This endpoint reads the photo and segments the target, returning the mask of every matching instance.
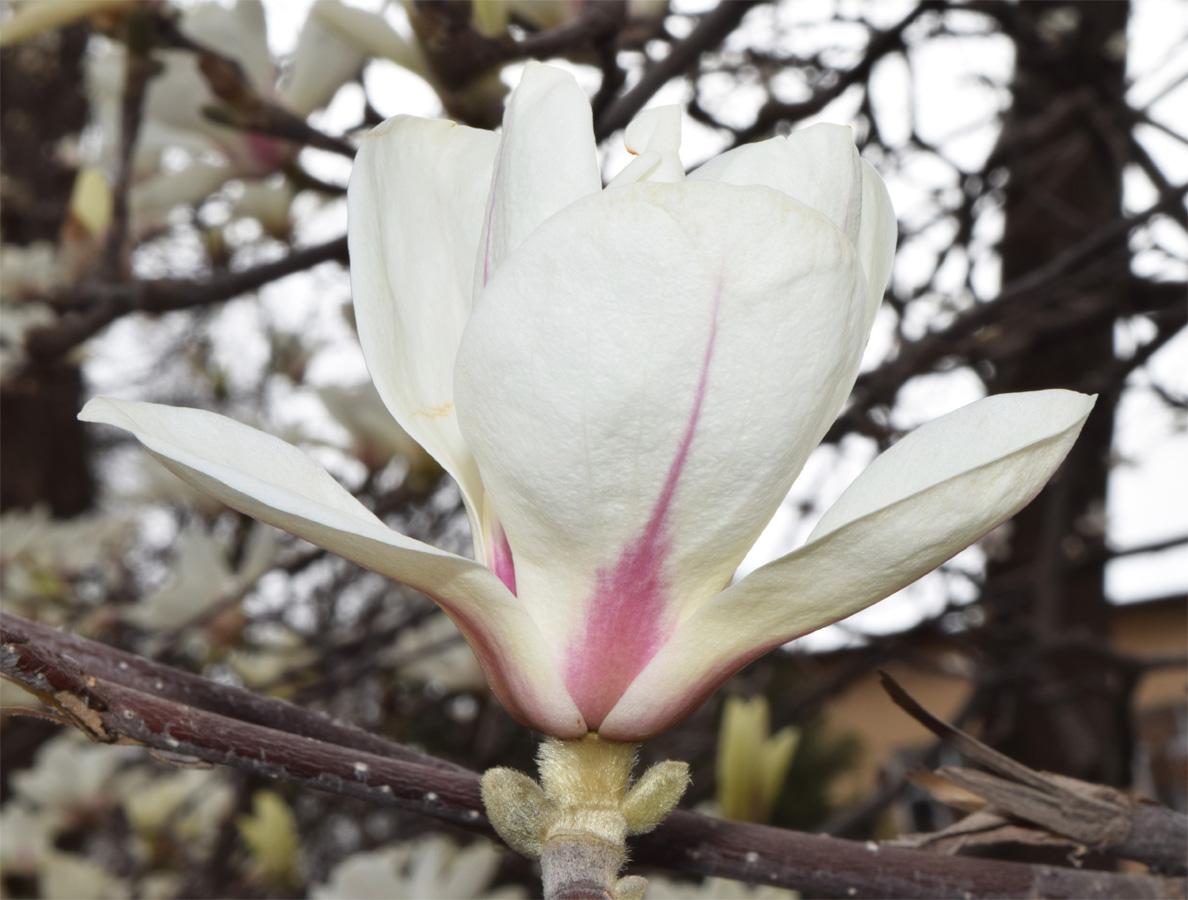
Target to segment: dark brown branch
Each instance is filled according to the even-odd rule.
[[[482,811],[477,774],[446,767],[377,738],[343,727],[270,698],[257,697],[115,651],[110,648],[5,614],[0,615],[0,673],[34,689],[46,702],[98,742],[141,744],[165,753],[191,757],[370,802],[422,812],[479,832],[492,833]],[[656,831],[635,843],[636,863],[791,887],[838,896],[899,898],[996,897],[1030,896],[1096,898],[1184,896],[1184,880],[1138,875],[1122,875],[945,856],[810,835],[677,812]],[[246,712],[253,722],[237,717]]]
[[[236,60],[189,38],[169,16],[157,15],[156,26],[163,41],[172,47],[191,51],[197,56],[198,67],[212,92],[225,105],[202,110],[212,121],[240,130],[324,150],[353,159],[357,149],[347,141],[321,132],[301,117],[259,95]]]
[[[1008,757],[928,712],[885,672],[880,672],[881,683],[894,702],[920,723],[972,761],[989,769],[993,774],[945,766],[937,772],[945,780],[988,801],[996,811],[1002,811],[1103,853],[1140,862],[1180,875],[1188,872],[1185,860],[1188,849],[1188,817],[1153,802],[1136,800],[1113,788],[1036,771]]]
[[[42,624],[1,613],[3,641],[34,645],[38,651],[73,662],[79,669],[95,677],[155,696],[160,699],[280,732],[318,740],[419,765],[441,767],[456,771],[466,770],[391,742],[370,733],[340,725],[313,711],[233,686],[222,684]]]
[[[170,279],[134,282],[117,285],[89,285],[63,301],[65,306],[80,307],[80,311],[66,314],[57,324],[30,332],[26,339],[26,351],[31,360],[45,362],[59,357],[80,344],[120,317],[134,311],[160,313],[196,307],[224,301],[291,274],[305,270],[327,261],[348,262],[347,239],[343,237],[322,244],[293,251],[282,259],[237,272],[215,276],[205,281]]]
[[[739,24],[745,14],[761,0],[734,0],[721,4],[705,15],[689,35],[671,48],[669,54],[646,71],[634,88],[608,105],[596,122],[595,130],[596,140],[601,141],[617,130],[626,126],[635,115],[662,86],[694,63],[700,55],[718,46]]]
[[[141,126],[143,110],[148,83],[154,72],[154,66],[148,55],[154,40],[155,24],[154,17],[145,14],[141,7],[135,5],[126,21],[128,51],[124,78],[119,129],[119,152],[117,169],[112,192],[112,218],[106,237],[100,277],[106,281],[118,281],[123,279],[123,259],[128,230],[129,214],[128,197],[132,179],[134,153]]]
[[[615,35],[627,20],[627,4],[622,0],[601,0],[601,2],[583,5],[583,13],[570,22],[548,30],[527,35],[513,44],[515,57],[526,59],[545,59],[555,56],[562,56],[579,48],[590,48]]]
[[[971,309],[947,327],[901,347],[896,356],[859,378],[851,399],[851,405],[826,436],[827,442],[836,440],[857,422],[870,407],[891,400],[902,384],[913,376],[927,371],[945,357],[976,349],[979,329],[1002,324],[1002,316],[1012,309],[1048,291],[1057,280],[1074,272],[1113,248],[1122,247],[1131,231],[1182,203],[1188,187],[1179,185],[1142,212],[1132,217],[1120,217],[1108,225],[1094,231],[1043,266],[1006,284],[998,296]],[[1080,322],[1107,313],[1115,307],[1112,295],[1108,294],[1095,300],[1090,300],[1043,325],[1047,330],[1069,327],[1072,321]],[[1015,340],[1024,340],[1024,335],[1011,335]],[[1173,308],[1182,307],[1177,297]]]
[[[943,4],[934,2],[924,2],[919,4],[900,21],[890,28],[874,34],[860,62],[849,70],[839,73],[837,79],[827,88],[816,91],[811,99],[802,102],[785,103],[770,99],[760,110],[753,124],[735,134],[735,145],[744,144],[771,133],[777,123],[781,121],[796,121],[818,113],[850,87],[868,78],[875,64],[886,55],[903,47],[903,31],[925,12],[943,8]]]
[[[790,887],[819,896],[857,898],[1015,898],[1030,897],[1116,900],[1125,897],[1179,896],[1185,889],[1184,879],[1085,871],[974,858],[933,855],[872,843],[862,843],[730,821],[678,810],[653,833],[634,839],[632,854],[636,862],[705,875]]]

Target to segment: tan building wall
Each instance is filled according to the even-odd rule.
[[[876,673],[869,674],[838,695],[825,706],[826,723],[833,732],[855,734],[862,742],[865,754],[857,768],[835,782],[833,800],[841,805],[868,794],[877,786],[881,774],[897,752],[929,745],[934,737],[892,702],[880,685]],[[1115,650],[1128,655],[1183,660],[1188,652],[1188,601],[1176,600],[1118,606],[1112,639]],[[911,695],[935,715],[951,722],[971,695],[972,682],[962,674],[970,670],[965,657],[949,648],[920,646],[913,649],[919,665],[892,663],[884,667]],[[1148,714],[1188,705],[1188,670],[1183,665],[1156,669],[1143,675],[1136,690],[1135,711],[1141,721]],[[828,656],[818,658],[828,668]],[[847,653],[836,654],[839,664]]]

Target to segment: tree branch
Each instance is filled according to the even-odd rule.
[[[346,236],[325,243],[293,251],[282,259],[245,270],[216,276],[204,281],[181,279],[163,279],[112,285],[88,285],[63,300],[63,305],[81,308],[76,312],[69,313],[53,325],[31,331],[26,338],[26,353],[34,362],[48,362],[61,356],[96,334],[115,320],[133,311],[160,313],[196,307],[227,300],[281,278],[329,261],[349,262]]]
[[[1133,798],[1116,789],[1071,778],[1033,770],[932,715],[885,672],[879,672],[882,686],[898,706],[952,747],[993,774],[953,767],[943,767],[936,773],[949,782],[989,802],[988,809],[999,810],[1092,849],[1124,859],[1132,859],[1181,876],[1188,871],[1184,862],[1188,844],[1188,817],[1154,802]]]
[[[365,733],[341,726],[279,700],[250,695],[8,614],[0,614],[0,674],[25,684],[97,742],[139,744],[165,753],[193,757],[345,796],[431,815],[475,831],[492,834],[482,808],[477,774],[452,767]],[[654,832],[637,840],[633,853],[637,864],[778,885],[838,896],[898,898],[997,897],[1037,896],[1095,898],[1184,896],[1185,880],[1142,875],[1123,875],[946,856],[848,841],[676,812]]]
[[[718,46],[739,24],[747,12],[762,0],[733,0],[721,4],[705,15],[691,33],[683,40],[672,47],[668,55],[648,69],[634,88],[609,104],[597,120],[595,130],[596,140],[600,142],[617,130],[626,126],[635,115],[662,86],[696,61],[701,54]]]

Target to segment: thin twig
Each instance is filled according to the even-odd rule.
[[[348,262],[347,238],[343,237],[326,243],[292,251],[282,259],[237,272],[215,276],[205,281],[166,279],[133,282],[119,285],[87,285],[81,291],[64,299],[63,304],[81,310],[66,315],[54,325],[31,331],[26,338],[26,351],[31,360],[45,362],[59,357],[93,336],[121,316],[134,311],[159,313],[196,307],[224,301],[289,275],[329,261]]]
[[[595,137],[600,142],[617,130],[624,127],[661,87],[696,61],[701,54],[718,46],[739,24],[748,11],[762,0],[733,0],[721,4],[705,16],[685,39],[672,47],[668,55],[648,69],[634,88],[608,105],[596,122]]]

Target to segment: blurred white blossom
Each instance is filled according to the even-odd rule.
[[[38,506],[31,510],[12,510],[0,515],[0,585],[6,602],[20,604],[50,599],[63,599],[69,580],[88,570],[97,570],[106,578],[114,578],[118,569],[118,557],[135,533],[135,524],[125,517],[109,515],[86,515],[67,520],[55,520],[46,506]],[[53,618],[42,615],[44,608],[39,608],[39,619]]]
[[[414,681],[432,685],[445,691],[486,691],[487,683],[476,658],[456,627],[445,615],[434,614],[418,627],[403,629],[392,648],[385,653],[386,660],[397,665],[403,676]]]
[[[173,565],[172,578],[163,586],[147,594],[136,603],[123,609],[123,619],[147,630],[172,630],[193,622],[216,609],[221,603],[238,600],[272,566],[278,547],[278,532],[270,527],[254,524],[248,534],[241,561],[234,568],[228,560],[230,548],[202,524],[192,524],[180,537]]]
[[[79,900],[83,898],[90,900],[122,900],[130,895],[127,884],[113,875],[99,862],[77,854],[55,851],[49,855],[41,869],[39,883],[43,900]]]
[[[801,894],[792,890],[765,885],[753,885],[726,878],[706,878],[699,883],[674,880],[659,876],[648,876],[647,900],[797,900]]]
[[[33,767],[12,773],[11,782],[14,797],[43,816],[53,828],[66,828],[96,811],[108,808],[114,801],[112,778],[120,767],[139,757],[140,751],[129,747],[115,747],[90,743],[78,731],[70,730],[51,739],[39,749]]]
[[[395,420],[387,409],[373,383],[369,381],[348,387],[331,385],[319,388],[318,395],[328,412],[349,431],[354,441],[354,454],[371,470],[379,469],[394,457],[401,457],[408,463],[410,475],[426,479],[439,477],[442,471],[436,462]]]
[[[207,848],[213,843],[220,825],[232,812],[235,801],[234,790],[222,771],[213,769],[189,769],[163,772],[154,767],[137,766],[122,774],[113,788],[116,799],[134,832],[142,838],[149,839],[167,829],[179,839],[190,845]]]
[[[491,843],[480,840],[462,849],[444,836],[435,835],[415,841],[350,856],[333,870],[327,883],[310,889],[312,900],[468,900],[472,898],[518,898],[527,896],[521,888],[512,886],[493,891],[488,890],[499,864],[499,852]]]

